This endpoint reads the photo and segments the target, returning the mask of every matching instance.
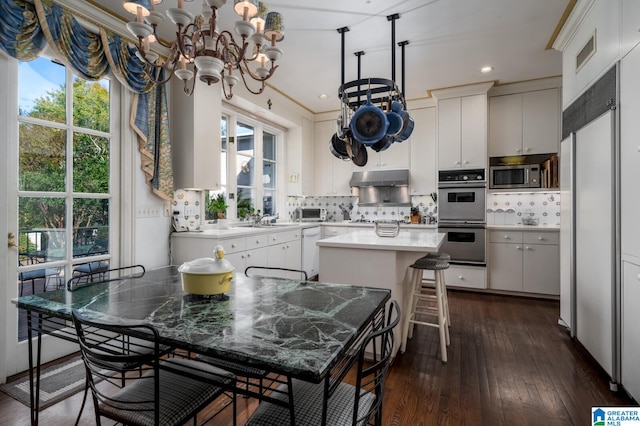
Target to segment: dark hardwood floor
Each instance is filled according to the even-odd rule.
[[[452,324],[448,363],[443,364],[438,357],[438,329],[418,326],[405,354],[398,354],[386,382],[383,425],[590,425],[591,406],[638,405],[623,392],[613,393],[609,390],[607,376],[557,322],[560,303],[553,301],[455,291],[450,291],[449,299]],[[82,397],[80,393],[41,412],[41,425],[71,425],[79,408]],[[0,425],[28,425],[29,409],[0,392]],[[255,400],[238,398],[238,424],[242,425],[257,405]],[[208,425],[231,425],[230,409],[210,421]],[[92,406],[90,402],[85,410],[81,424],[94,425]]]

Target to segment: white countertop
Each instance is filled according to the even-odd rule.
[[[373,222],[361,222],[344,221],[340,222],[322,222],[322,226],[330,226],[347,227],[354,228],[358,227],[365,228],[373,228],[376,224]],[[437,229],[437,224],[417,224],[401,223],[400,225],[401,229]]]
[[[537,226],[516,224],[517,225],[487,225],[487,230],[501,230],[524,231],[559,231],[561,227],[554,225],[535,225]]]
[[[398,236],[394,237],[379,237],[372,228],[367,230],[359,230],[336,236],[320,240],[316,244],[320,247],[328,247],[349,248],[383,250],[406,251],[434,251],[438,249],[445,237],[446,233],[438,233],[436,229],[432,232],[426,232],[414,233],[401,230]]]
[[[266,234],[276,232],[283,232],[288,230],[305,229],[319,226],[320,223],[281,223],[275,226],[263,226],[259,227],[243,226],[231,226],[227,229],[222,229],[214,227],[198,231],[176,232],[172,233],[172,236],[177,237],[214,238],[227,238],[240,237],[250,235]]]

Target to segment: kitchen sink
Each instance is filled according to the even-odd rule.
[[[265,223],[261,224],[255,225],[255,227],[262,228],[281,227],[292,227],[297,226],[297,224],[289,223]]]

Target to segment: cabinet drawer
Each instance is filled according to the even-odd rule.
[[[246,250],[251,250],[257,248],[264,247],[268,246],[269,238],[269,234],[260,234],[252,236],[246,236]]]
[[[458,287],[482,289],[486,289],[486,268],[480,267],[471,267],[459,266],[452,266],[448,269],[444,271],[446,287]]]
[[[340,226],[323,226],[323,227],[322,231],[323,237],[331,237],[345,234],[349,232],[349,228],[345,226],[344,227]],[[362,228],[358,227],[357,228],[352,230],[359,230]]]
[[[530,232],[526,231],[528,232],[523,232],[523,242],[526,244],[538,244],[559,245],[559,232]]]
[[[490,233],[490,243],[522,243],[523,239],[523,233],[519,231],[509,231],[492,230]]]
[[[245,237],[239,237],[237,238],[233,238],[221,240],[218,240],[218,244],[222,245],[226,253],[233,253],[243,251],[245,251],[246,247],[246,242]],[[213,253],[210,253],[209,256],[213,257]]]
[[[293,241],[299,239],[300,239],[300,229],[294,229],[296,230],[291,230],[276,232],[271,232],[268,237],[269,241],[268,242],[269,245],[273,245],[289,241]]]

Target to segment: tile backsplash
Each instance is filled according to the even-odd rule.
[[[537,221],[539,225],[560,226],[560,192],[487,192],[487,225],[511,225],[522,224],[523,218],[528,218]],[[348,196],[287,196],[286,201],[286,213],[279,216],[283,219],[295,220],[294,212],[297,207],[322,207],[327,209],[327,222],[335,222],[358,220],[366,221],[385,220],[409,220],[410,207],[390,207],[358,206],[358,197]],[[178,190],[175,195],[173,205],[174,216],[185,222],[186,227],[192,221],[198,226],[202,221],[200,214],[200,191],[186,191]],[[411,196],[411,204],[418,207],[423,218],[433,217],[437,219],[437,204],[429,195]]]
[[[528,193],[524,192],[502,193],[493,193],[489,192],[487,195],[487,225],[513,225],[522,224],[524,220],[532,220],[539,225],[556,226],[560,226],[560,192],[538,192]]]
[[[327,222],[336,222],[356,220],[368,221],[383,220],[409,220],[410,210],[410,206],[395,207],[358,206],[358,197],[348,196],[320,196],[314,197],[288,196],[286,204],[288,217],[292,220],[295,218],[295,209],[298,207],[321,207],[327,209]],[[437,216],[437,209],[436,204],[429,195],[424,196],[412,196],[411,201],[411,205],[419,207],[422,217],[433,216]]]

